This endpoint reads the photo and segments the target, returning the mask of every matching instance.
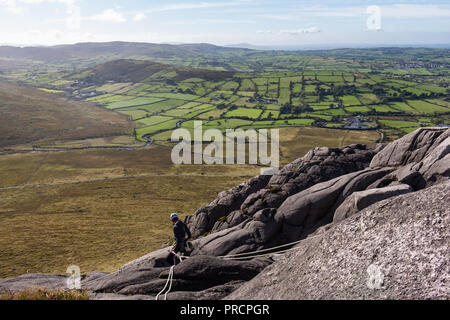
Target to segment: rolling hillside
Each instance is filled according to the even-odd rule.
[[[27,59],[55,63],[69,60],[70,59],[88,59],[104,55],[112,55],[118,58],[127,58],[139,56],[142,57],[167,58],[174,57],[195,57],[199,55],[205,56],[226,53],[240,54],[251,52],[254,50],[235,48],[228,48],[207,44],[193,44],[179,45],[125,42],[107,42],[105,43],[80,43],[72,45],[63,45],[48,47],[23,47],[23,48],[8,46],[0,46],[0,57]]]
[[[44,69],[49,66],[63,70],[90,67],[106,62],[121,59],[135,59],[152,61],[196,68],[205,68],[219,70],[231,70],[242,69],[238,65],[242,64],[246,56],[250,56],[256,51],[238,48],[228,48],[207,44],[194,44],[178,45],[143,43],[117,42],[109,42],[107,43],[80,43],[72,45],[63,45],[48,47],[24,47],[0,46],[0,71],[23,70],[22,66],[30,71],[30,67]],[[6,61],[9,63],[1,63]]]
[[[125,116],[83,103],[70,101],[60,97],[33,89],[22,87],[8,83],[0,82],[0,149],[20,144],[37,143],[48,143],[55,140],[73,140],[100,137],[107,137],[132,134],[133,126]]]
[[[168,65],[149,61],[127,60],[123,59],[109,62],[91,68],[83,69],[67,77],[72,79],[75,78],[96,83],[103,83],[107,81],[122,82],[143,82],[150,77],[160,74],[160,79],[170,79],[177,82],[192,78],[197,78],[208,81],[221,81],[231,77],[233,74],[232,72],[201,69],[194,69],[185,67]]]

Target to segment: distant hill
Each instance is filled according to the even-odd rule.
[[[57,140],[74,140],[97,137],[116,136],[132,133],[133,127],[125,116],[97,107],[84,103],[73,101],[34,89],[27,88],[4,82],[0,82],[0,149],[20,144],[37,143],[47,143]]]
[[[211,54],[214,55],[225,53],[241,54],[252,51],[247,49],[231,48],[221,47],[209,44],[191,44],[179,45],[125,42],[109,42],[105,43],[80,43],[72,45],[63,45],[48,47],[24,47],[0,46],[0,57],[7,58],[35,60],[52,63],[65,62],[72,59],[90,59],[102,56],[109,56],[113,59],[128,58],[152,58],[156,59],[161,58],[167,59],[176,57],[179,58],[196,58],[200,55],[204,58],[211,58]]]
[[[186,67],[169,65],[148,61],[130,60],[121,59],[101,64],[91,68],[84,69],[68,76],[70,78],[75,78],[93,83],[104,83],[108,81],[121,82],[143,82],[151,77],[160,80],[169,80],[177,82],[192,78],[198,78],[211,81],[221,81],[233,76],[233,72],[190,68]]]
[[[261,72],[279,70],[298,70],[305,66],[305,59],[313,57],[356,60],[368,67],[373,67],[374,62],[382,58],[391,61],[419,60],[424,61],[434,60],[441,63],[447,63],[448,49],[386,47],[380,48],[368,48],[360,49],[354,48],[327,50],[312,50],[306,47],[302,48],[296,45],[281,47],[257,46],[242,44],[225,47],[205,43],[195,44],[165,44],[122,42],[107,42],[105,43],[80,43],[72,45],[63,45],[48,47],[24,47],[0,46],[0,72],[8,72],[18,70],[45,70],[49,67],[59,70],[73,70],[92,66],[111,61],[123,59],[144,60],[174,65],[225,71],[254,72]]]

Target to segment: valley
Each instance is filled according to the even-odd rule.
[[[247,72],[232,67],[201,69],[202,64],[183,66],[177,65],[170,56],[157,61],[122,59],[108,62],[80,70],[51,71],[47,69],[25,74],[17,70],[3,77],[14,79],[48,92],[52,92],[71,99],[81,100],[127,116],[135,125],[134,135],[137,141],[145,142],[147,138],[167,144],[173,130],[179,127],[193,130],[193,121],[202,120],[204,127],[222,129],[250,129],[312,126],[322,128],[361,130],[379,130],[387,142],[424,126],[449,125],[448,80],[449,62],[444,49],[348,49],[311,52],[270,52],[215,47],[213,52],[208,52],[209,58],[220,59],[225,55],[240,57],[241,63],[247,65]],[[259,71],[253,64],[257,56],[264,71]]]
[[[171,229],[166,216],[171,212],[180,212],[183,218],[215,199],[218,193],[238,185],[260,173],[258,165],[201,165],[179,166],[171,163],[172,130],[179,128],[194,129],[194,121],[203,121],[204,129],[251,129],[280,128],[281,165],[287,165],[317,146],[338,147],[391,141],[424,126],[447,126],[450,119],[448,49],[348,49],[324,51],[262,51],[201,45],[182,46],[111,43],[42,48],[38,50],[0,48],[0,235],[0,278],[36,272],[64,273],[68,265],[77,264],[86,272],[103,271],[112,272],[125,263],[171,242]]]

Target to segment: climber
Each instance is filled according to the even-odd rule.
[[[170,250],[170,254],[167,258],[167,262],[172,265],[177,263],[176,254],[180,252],[183,255],[188,255],[189,253],[187,250],[187,240],[192,236],[190,231],[186,224],[182,222],[179,218],[178,214],[172,213],[169,219],[172,221],[175,240],[175,246]]]

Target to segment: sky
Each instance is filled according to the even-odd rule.
[[[422,45],[450,43],[450,1],[429,0],[397,1],[362,0],[356,1],[345,0],[333,1],[311,0],[166,0],[107,0],[0,0],[0,44],[27,45],[50,45],[89,42],[124,41],[158,43],[210,43],[218,45],[229,45],[245,43],[262,46],[287,46],[354,45],[358,46],[389,45]]]

